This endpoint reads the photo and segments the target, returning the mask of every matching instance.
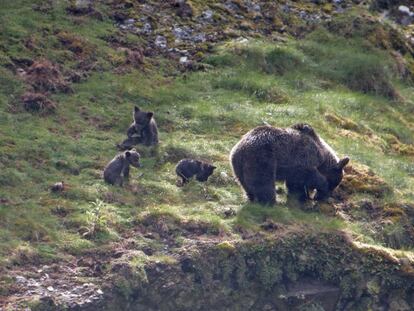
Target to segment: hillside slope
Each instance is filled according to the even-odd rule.
[[[27,306],[40,310],[82,309],[133,310],[188,310],[192,309],[255,310],[383,310],[410,310],[414,283],[414,140],[413,45],[407,37],[413,30],[386,19],[378,7],[356,1],[188,1],[96,1],[12,1],[0,5],[0,311]],[[284,127],[300,122],[309,123],[340,154],[352,158],[343,182],[329,202],[309,202],[304,205],[287,198],[284,185],[278,185],[278,205],[271,208],[247,204],[232,175],[227,156],[231,148],[247,130],[264,123]],[[115,145],[123,140],[135,105],[154,113],[160,130],[160,146],[156,148],[136,147],[142,155],[143,168],[131,170],[131,182],[123,188],[108,186],[102,180],[102,168],[117,152]],[[217,170],[205,185],[194,182],[183,188],[177,188],[174,166],[183,157],[198,157],[215,163]],[[65,191],[53,194],[49,187],[59,181],[65,182]]]

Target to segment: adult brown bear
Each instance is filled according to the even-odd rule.
[[[243,188],[249,201],[264,204],[274,204],[276,199],[275,190],[275,181],[285,181],[290,194],[291,193],[299,194],[301,198],[307,199],[309,189],[317,189],[317,199],[326,198],[339,184],[343,177],[343,168],[349,161],[348,157],[339,160],[332,148],[321,138],[317,135],[312,127],[307,124],[297,124],[287,128],[278,128],[270,126],[262,126],[255,128],[247,133],[242,138],[233,148],[230,155],[230,159],[235,177]]]

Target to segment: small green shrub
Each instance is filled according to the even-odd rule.
[[[225,77],[213,82],[213,87],[229,90],[241,91],[248,94],[249,96],[253,96],[261,101],[265,101],[279,103],[287,101],[287,94],[281,90],[278,86],[271,84],[263,84],[262,81],[257,81],[253,79],[254,75],[251,79],[247,74],[240,73],[232,77]]]
[[[225,53],[226,54],[214,55],[210,56],[205,59],[206,63],[216,67],[236,66],[239,64],[240,60],[236,57],[234,55]]]
[[[305,65],[305,56],[295,49],[290,47],[277,47],[266,54],[265,59],[265,65],[264,72],[282,75]]]

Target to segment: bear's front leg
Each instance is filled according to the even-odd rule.
[[[126,180],[130,179],[129,178],[129,174],[130,170],[129,165],[127,166],[125,166],[123,170],[123,175]]]
[[[117,186],[118,186],[122,187],[123,185],[123,178],[122,176],[118,176],[115,181],[114,185]]]

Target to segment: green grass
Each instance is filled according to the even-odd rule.
[[[340,155],[349,155],[353,161],[365,164],[397,191],[383,201],[414,202],[414,171],[413,158],[391,152],[386,139],[391,134],[405,144],[414,144],[413,88],[404,81],[399,81],[391,69],[392,57],[360,38],[352,39],[337,38],[321,29],[302,40],[281,44],[252,40],[243,44],[231,42],[223,45],[203,61],[212,65],[208,71],[191,73],[172,79],[162,74],[171,70],[170,63],[161,60],[159,68],[149,66],[146,72],[137,69],[121,75],[114,72],[118,52],[102,38],[117,32],[110,20],[85,19],[79,23],[67,16],[63,2],[46,14],[31,9],[29,1],[15,1],[2,8],[0,15],[6,28],[0,38],[0,63],[5,66],[15,59],[46,57],[68,69],[74,68],[79,60],[59,42],[55,34],[62,30],[75,34],[96,48],[89,57],[97,62],[99,70],[90,73],[86,80],[73,85],[73,94],[54,94],[50,96],[59,104],[56,113],[46,117],[22,111],[19,97],[26,86],[5,67],[0,68],[0,189],[0,264],[10,262],[45,261],[71,254],[77,255],[94,248],[109,244],[149,216],[166,217],[179,228],[185,221],[206,225],[208,234],[235,234],[234,228],[242,226],[260,231],[260,225],[266,218],[289,225],[298,224],[326,230],[346,229],[359,234],[364,234],[360,226],[317,212],[308,212],[282,203],[272,209],[246,204],[239,187],[233,180],[227,154],[246,131],[265,122],[282,127],[299,122],[309,122]],[[131,170],[131,184],[122,188],[105,185],[101,177],[103,168],[116,154],[115,144],[121,141],[131,120],[132,108],[137,104],[144,110],[153,110],[160,129],[161,143],[157,155],[153,156],[148,148],[138,147],[143,156],[143,168]],[[212,160],[218,168],[214,176],[204,185],[193,182],[184,188],[176,188],[175,163],[185,155]],[[327,112],[351,120],[362,130],[346,130],[324,118]],[[50,194],[49,186],[62,179],[69,187],[63,194]],[[82,228],[89,228],[98,222],[101,229],[91,236],[85,236]],[[389,90],[401,92],[406,100],[398,102],[391,98]],[[36,49],[28,49],[23,42],[33,35]],[[354,202],[371,196],[362,193],[349,199]],[[103,202],[103,208],[96,215],[94,202]],[[383,243],[381,238],[366,236],[373,243]],[[235,215],[227,216],[229,210],[235,211]]]

